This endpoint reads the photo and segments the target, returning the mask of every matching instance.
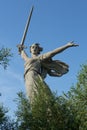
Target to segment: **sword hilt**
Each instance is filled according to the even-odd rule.
[[[25,45],[19,44],[17,46],[19,54],[21,54],[21,51],[27,48]]]

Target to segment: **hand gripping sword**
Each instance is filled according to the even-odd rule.
[[[33,5],[30,11],[26,25],[24,31],[22,39],[20,44],[17,45],[17,46],[21,52],[20,48],[21,49],[24,49],[25,48],[24,44],[27,33],[29,26],[31,18],[33,11],[34,8]]]

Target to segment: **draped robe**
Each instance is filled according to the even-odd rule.
[[[27,95],[30,99],[31,103],[33,99],[35,94],[34,95],[35,91],[37,94],[37,87],[39,86],[38,82],[39,84],[39,81],[43,83],[41,84],[44,84],[44,88],[45,86],[47,91],[45,91],[49,94],[51,94],[51,90],[50,89],[46,84],[44,80],[47,75],[48,74],[52,76],[62,76],[62,75],[67,73],[69,69],[69,66],[65,63],[58,60],[51,60],[53,59],[48,57],[49,53],[47,53],[37,56],[33,58],[29,58],[25,52],[24,49],[21,54],[21,55],[25,62],[24,69],[24,76],[26,89]]]

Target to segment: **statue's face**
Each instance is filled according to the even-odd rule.
[[[31,53],[37,55],[39,53],[39,49],[38,45],[34,44],[35,45],[32,45],[30,49]]]

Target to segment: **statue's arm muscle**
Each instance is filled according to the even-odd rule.
[[[25,62],[28,58],[28,56],[24,50],[21,51],[21,56]]]

